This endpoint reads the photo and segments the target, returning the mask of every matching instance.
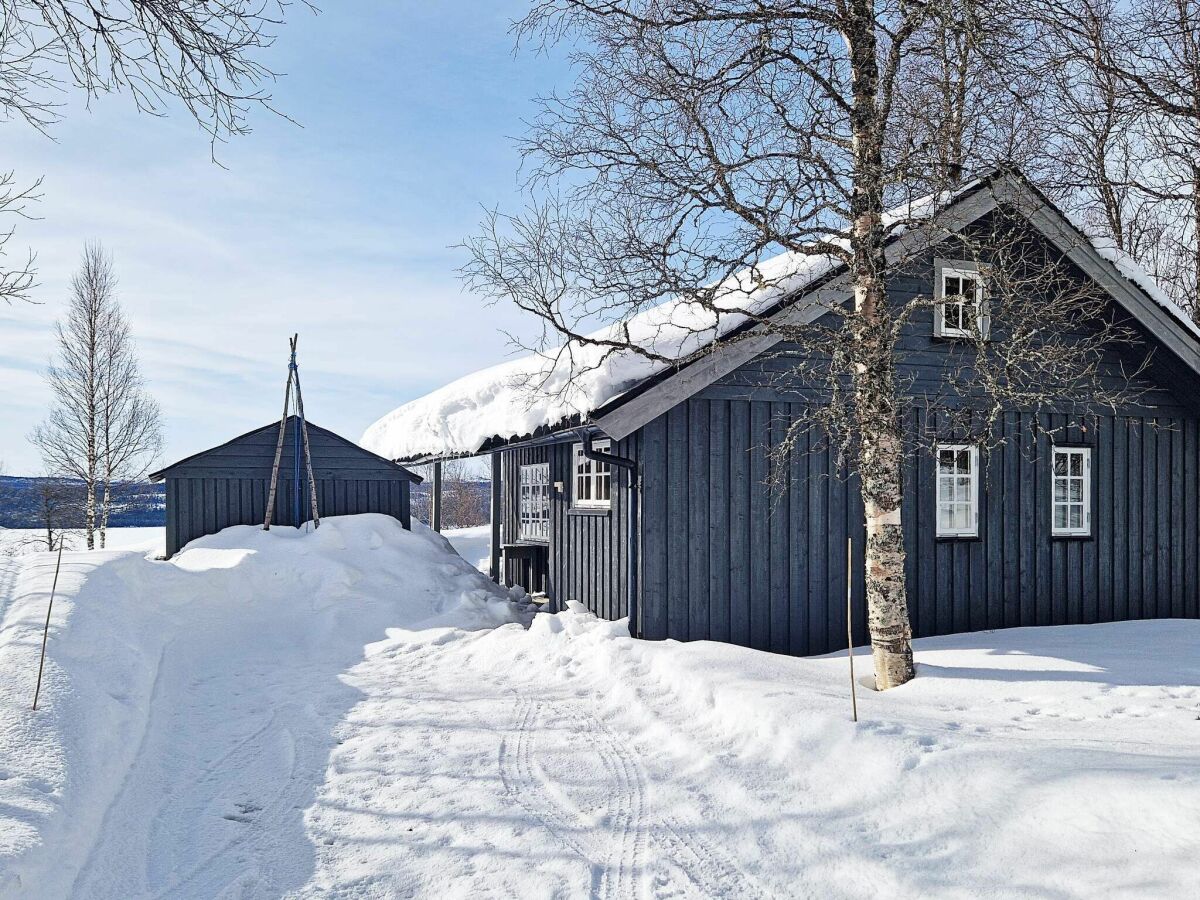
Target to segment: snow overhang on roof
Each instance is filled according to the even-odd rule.
[[[820,289],[849,291],[842,264],[834,257],[783,253],[724,282],[716,313],[688,297],[675,299],[593,333],[600,339],[628,326],[630,339],[666,360],[578,343],[526,356],[467,375],[382,417],[365,431],[359,443],[366,449],[392,459],[415,461],[476,455],[493,447],[592,422],[614,438],[623,438],[658,414],[774,344],[779,337],[753,328],[754,319],[787,307],[785,314],[798,321],[815,318],[829,306],[799,301]],[[1107,241],[1090,237],[1017,172],[1001,172],[969,182],[955,193],[926,197],[889,215],[923,223],[897,235],[889,248],[889,260],[901,258],[921,242],[931,244],[1004,203],[1014,207],[1156,335],[1167,338],[1172,350],[1200,373],[1200,330],[1141,267]],[[739,341],[725,341],[738,332]]]

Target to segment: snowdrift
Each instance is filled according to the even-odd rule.
[[[55,560],[50,554],[0,559],[0,896],[139,896],[131,854],[146,853],[167,871],[146,874],[176,896],[207,895],[199,874],[156,848],[122,845],[123,816],[199,817],[203,811],[190,804],[205,785],[187,785],[188,757],[212,754],[235,781],[240,759],[220,746],[247,729],[268,749],[278,740],[274,765],[252,775],[268,796],[284,781],[320,783],[334,722],[357,697],[340,679],[390,627],[420,628],[423,619],[465,630],[528,619],[519,597],[497,588],[423,525],[408,533],[386,515],[327,518],[316,531],[238,526],[196,541],[167,563],[131,551],[66,552],[54,605],[39,712],[29,710]],[[201,859],[227,843],[230,835],[199,829],[193,838]],[[280,810],[273,827],[304,838],[298,810]],[[223,828],[239,826],[237,800],[213,817]],[[150,765],[160,755],[167,765]]]

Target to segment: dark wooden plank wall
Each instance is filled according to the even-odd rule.
[[[552,494],[552,540],[550,567],[554,608],[559,609],[569,600],[580,602],[597,615],[607,619],[617,619],[628,615],[626,585],[627,531],[629,527],[628,475],[615,466],[611,471],[611,510],[574,509],[572,505],[573,488],[573,443],[561,443],[550,446],[551,482],[562,481],[563,490]],[[635,441],[612,442],[611,451],[614,455],[637,458]]]
[[[918,636],[1021,625],[1065,624],[1142,617],[1199,615],[1200,499],[1197,495],[1200,381],[1145,333],[1140,344],[1106,350],[1099,364],[1104,381],[1116,388],[1150,356],[1150,363],[1134,386],[1141,393],[1114,416],[1092,418],[1086,432],[1077,417],[1044,416],[1035,430],[1029,413],[1008,412],[1002,425],[1004,445],[983,457],[979,539],[938,541],[935,534],[934,462],[927,452],[913,452],[905,462],[904,508],[910,612]],[[855,640],[866,641],[862,564],[863,510],[854,475],[840,470],[818,433],[803,433],[785,461],[787,475],[773,491],[764,475],[789,423],[826,398],[823,387],[797,383],[794,373],[806,350],[783,343],[736,370],[647,426],[642,432],[645,502],[643,513],[643,611],[646,637],[721,640],[795,655],[825,652],[845,647],[846,540],[853,537]],[[914,314],[898,342],[900,382],[910,394],[903,427],[914,445],[921,434],[971,443],[980,435],[951,431],[946,414],[929,411],[963,401],[943,387],[948,370],[971,374],[969,346],[933,337],[932,309]],[[1094,482],[1093,536],[1089,539],[1053,539],[1050,524],[1050,450],[1053,440],[1092,446]],[[954,258],[954,248],[941,247],[889,274],[889,294],[898,304],[932,292],[935,257]],[[992,338],[1003,341],[1004,322],[995,320]],[[983,221],[977,231],[986,236],[996,223]]]
[[[979,539],[936,539],[932,456],[920,451],[906,460],[904,510],[910,611],[917,636],[1018,626],[1086,623],[1148,617],[1199,617],[1200,447],[1196,417],[1104,417],[1092,420],[1086,432],[1061,416],[1045,416],[1036,439],[1028,417],[1013,412],[1004,418],[1006,444],[982,456]],[[852,537],[855,641],[866,642],[865,595],[862,576],[863,514],[856,478],[839,470],[818,432],[803,432],[786,459],[787,476],[775,488],[763,477],[790,421],[803,413],[799,404],[698,398],[679,406],[644,429],[643,625],[645,638],[712,639],[798,656],[845,648],[846,539]],[[1093,451],[1093,538],[1051,537],[1050,429],[1064,442],[1089,445]],[[921,409],[910,410],[905,428],[939,430]],[[671,433],[705,434],[705,440],[675,442]],[[943,430],[948,441],[964,436]]]
[[[167,554],[172,555],[194,538],[235,525],[262,525],[270,486],[267,478],[204,477],[170,477],[166,478],[167,524]],[[318,479],[317,484],[319,514],[323,517],[373,512],[389,515],[399,520],[406,528],[411,527],[409,485],[408,480],[348,479]],[[281,477],[272,524],[295,526],[294,479]],[[307,486],[302,482],[305,491],[300,525],[309,518]]]
[[[172,555],[192,539],[237,524],[262,525],[279,428],[273,427],[240,438],[166,469],[167,503],[167,554]],[[407,528],[411,525],[410,481],[404,471],[325,430],[309,424],[309,444],[318,497],[318,512],[322,517],[372,512],[393,516]],[[294,493],[295,453],[294,429],[289,422],[282,454],[273,524],[296,525]],[[309,517],[309,499],[306,489],[303,496],[300,525]]]
[[[562,610],[568,600],[578,601],[599,616],[613,620],[627,615],[627,530],[629,526],[629,509],[626,473],[614,467],[612,474],[612,501],[610,510],[575,509],[572,505],[573,483],[572,442],[513,449],[502,453],[503,489],[503,509],[502,524],[505,544],[517,540],[517,483],[519,466],[539,462],[550,463],[551,499],[550,539],[547,550],[544,587],[553,610]],[[505,581],[531,589],[526,580],[540,585],[541,567],[530,570],[528,563],[514,559],[505,563]],[[636,456],[636,440],[613,443],[612,452],[618,455]],[[562,485],[562,491],[552,490],[556,482]]]

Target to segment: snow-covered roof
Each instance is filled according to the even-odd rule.
[[[688,297],[675,298],[591,334],[593,338],[617,337],[653,351],[660,359],[578,342],[527,355],[465,376],[425,396],[400,406],[371,425],[360,439],[361,446],[380,455],[403,460],[470,455],[481,451],[489,442],[521,439],[574,420],[586,421],[590,414],[664,371],[685,364],[718,339],[723,338],[753,318],[771,311],[782,299],[810,287],[841,265],[833,256],[782,253],[722,282],[714,304],[719,311]],[[1091,236],[1078,222],[1071,223],[1104,258],[1198,339],[1200,330],[1142,267],[1108,241]],[[926,197],[891,212],[887,218],[912,223],[926,220],[993,179],[989,176],[969,182],[953,193]]]
[[[719,313],[698,301],[677,298],[594,332],[590,337],[627,339],[666,359],[651,359],[631,351],[574,343],[525,356],[470,374],[384,415],[365,432],[360,443],[371,451],[397,459],[476,453],[489,439],[524,436],[576,416],[583,417],[659,372],[688,359],[753,316],[766,311],[785,295],[799,290],[836,266],[837,261],[828,256],[802,256],[785,252],[727,281],[715,304]]]

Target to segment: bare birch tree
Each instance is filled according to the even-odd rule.
[[[1200,3],[1195,0],[1135,0],[1126,4],[1109,0],[1047,1],[1046,27],[1056,40],[1061,76],[1071,72],[1071,81],[1058,90],[1070,153],[1062,158],[1066,171],[1074,175],[1086,207],[1104,214],[1096,218],[1117,244],[1155,273],[1176,302],[1200,322],[1200,140]]]
[[[97,529],[103,547],[114,482],[142,476],[161,444],[158,406],[144,391],[127,323],[117,299],[115,273],[110,259],[97,243],[86,246],[82,263],[72,280],[72,293],[66,321],[57,323],[58,359],[47,371],[47,380],[55,399],[47,420],[36,428],[30,438],[40,451],[47,470],[55,476],[76,478],[84,484],[83,518],[87,549],[94,549]]]
[[[509,299],[544,323],[541,350],[558,365],[631,352],[671,367],[687,363],[696,356],[620,325],[594,332],[597,323],[618,323],[671,297],[685,298],[698,335],[712,337],[722,319],[734,314],[811,351],[792,373],[797,382],[820,377],[833,399],[811,415],[854,463],[865,509],[868,624],[880,690],[913,678],[901,498],[903,383],[897,372],[897,341],[913,314],[934,304],[930,295],[899,301],[886,291],[887,247],[979,162],[981,144],[994,164],[1016,147],[1011,116],[976,117],[993,104],[1024,105],[1035,85],[1005,76],[995,57],[1004,35],[1023,34],[1019,20],[998,18],[995,4],[849,0],[831,5],[794,0],[699,2],[544,0],[515,27],[521,42],[567,44],[578,78],[569,93],[545,99],[522,147],[530,166],[528,210],[519,215],[490,214],[468,246],[467,283],[484,294]],[[1054,261],[1007,238],[1014,274],[997,282],[994,311],[1017,341],[985,340],[973,322],[964,326],[976,339],[963,353],[988,354],[987,374],[959,390],[962,373],[947,367],[945,391],[968,395],[986,420],[1011,401],[1036,407],[1064,394],[1083,406],[1104,396],[1094,378],[1098,348],[1123,333],[1102,324],[1097,337],[1078,346],[1055,338],[1100,309],[1054,273]],[[802,267],[819,260],[845,267],[853,299],[848,305],[830,301],[824,317],[801,327],[786,316],[763,318],[736,296],[785,291],[797,268],[762,263],[781,251]],[[914,207],[917,190],[933,197]],[[978,257],[981,243],[961,249]],[[982,262],[999,265],[1003,251]],[[1002,61],[1017,72],[1018,58]]]
[[[271,96],[266,88],[277,76],[262,60],[292,4],[291,0],[107,0],[99,4],[85,0],[0,0],[0,115],[46,133],[61,119],[66,91],[77,88],[88,100],[109,93],[127,92],[141,112],[164,116],[173,102],[182,105],[214,143],[249,131],[248,114],[255,107],[271,109]],[[0,300],[26,299],[33,284],[33,256],[18,265],[0,267]],[[41,180],[20,188],[11,173],[0,178],[0,212],[23,217],[28,203],[37,199]],[[0,264],[12,232],[0,232]],[[306,0],[299,5],[315,10]]]

